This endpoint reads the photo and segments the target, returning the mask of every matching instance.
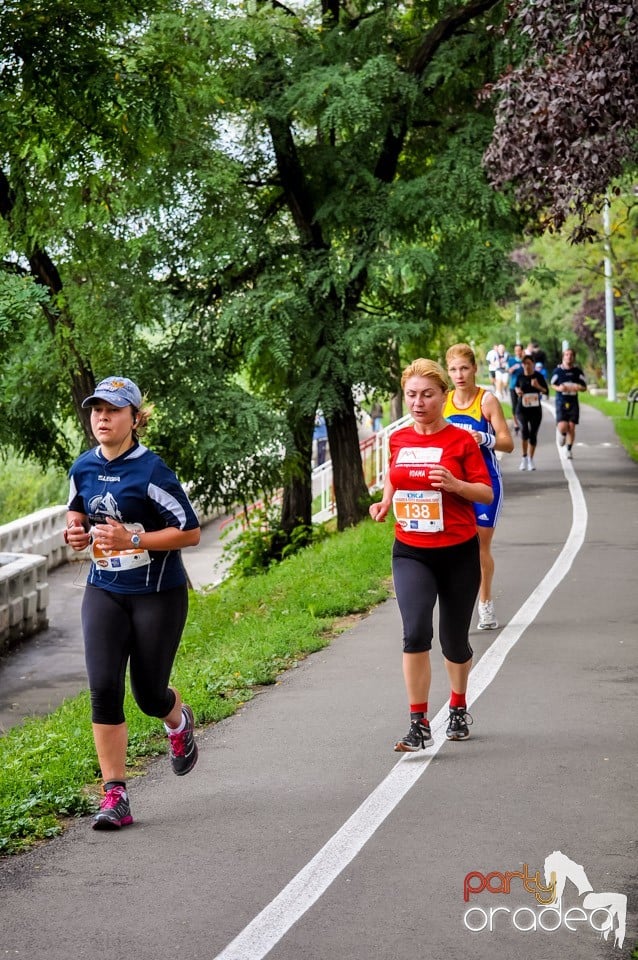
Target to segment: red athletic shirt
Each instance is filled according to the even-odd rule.
[[[425,435],[418,432],[411,426],[397,431],[390,436],[390,480],[395,492],[400,491],[430,491],[434,489],[428,481],[428,464],[440,464],[445,467],[458,479],[471,483],[480,482],[490,486],[490,479],[483,457],[477,444],[468,431],[450,424],[435,434]],[[464,542],[476,535],[476,521],[472,502],[451,493],[440,491],[442,496],[443,531],[415,532],[409,527],[417,525],[408,521],[405,528],[397,522],[395,526],[397,540],[416,547],[445,547]]]

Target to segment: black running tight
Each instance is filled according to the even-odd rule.
[[[540,427],[542,418],[542,407],[523,408],[520,404],[516,416],[521,428],[521,434],[523,439],[529,442],[531,446],[536,447],[538,431]]]
[[[87,585],[82,604],[82,623],[84,635],[86,664],[90,690],[93,722],[114,725],[124,722],[125,673],[129,662],[132,692],[139,707],[146,715],[163,718],[170,713],[175,703],[175,694],[168,686],[171,671],[186,619],[188,607],[188,594],[186,586],[151,594],[122,595]]]
[[[433,614],[437,598],[439,602],[439,638],[444,657],[451,662],[461,664],[471,660],[473,653],[468,636],[473,610],[481,579],[478,537],[473,537],[464,543],[444,548],[415,548],[395,540],[392,559],[395,591],[403,623],[403,647],[406,654],[431,650],[433,634]]]

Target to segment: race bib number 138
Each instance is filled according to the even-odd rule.
[[[440,491],[399,491],[395,492],[393,499],[393,508],[396,519],[400,526],[408,532],[425,533],[441,532],[444,528],[443,521],[442,496]]]

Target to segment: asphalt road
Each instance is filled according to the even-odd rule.
[[[73,823],[63,836],[26,854],[0,861],[0,955],[38,960],[127,956],[142,960],[259,960],[266,955],[273,960],[494,960],[581,960],[629,957],[638,939],[636,864],[636,706],[638,469],[623,452],[604,417],[584,407],[574,461],[566,465],[555,445],[552,417],[544,417],[535,473],[518,473],[519,452],[504,458],[506,504],[495,540],[497,613],[503,629],[471,635],[477,662],[472,678],[472,739],[462,744],[442,739],[447,691],[442,662],[435,650],[431,698],[435,747],[400,759],[391,746],[406,726],[398,610],[391,599],[221,724],[199,731],[200,761],[191,776],[176,779],[164,758],[129,785],[135,824],[115,834],[93,832],[87,820]],[[549,855],[555,878],[566,882],[559,910],[543,913],[544,864]],[[628,898],[625,931],[621,928],[623,895]],[[606,939],[600,930],[608,919],[616,926]]]

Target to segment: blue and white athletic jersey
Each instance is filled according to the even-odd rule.
[[[551,376],[551,385],[554,386],[570,383],[579,385],[587,389],[587,382],[585,376],[581,368],[575,365],[569,368],[559,365],[554,370]],[[578,400],[578,393],[571,394],[565,397],[561,393],[557,393],[556,399],[559,404],[563,399]]]
[[[496,433],[491,423],[485,416],[482,409],[482,404],[486,391],[483,387],[479,387],[475,396],[470,405],[464,408],[457,407],[454,402],[454,390],[448,392],[443,411],[445,419],[459,427],[466,430],[480,431],[494,437]],[[501,512],[503,503],[503,492],[500,466],[495,450],[483,445],[479,448],[488,470],[494,495],[493,503],[489,505],[473,503],[477,526],[488,527],[495,527]]]
[[[199,528],[199,522],[191,503],[174,473],[159,456],[138,442],[122,455],[110,461],[105,459],[98,445],[77,458],[69,471],[70,489],[68,509],[86,514],[91,525],[105,523],[108,516],[121,523],[139,523],[148,532],[174,527],[182,531]],[[117,593],[128,594],[152,593],[170,589],[187,583],[180,550],[149,551],[151,564],[127,570],[102,570],[92,563],[86,583]]]
[[[515,390],[519,377],[522,376],[523,368],[522,358],[518,358],[514,355],[509,357],[507,361],[509,376],[509,387],[510,391]]]

